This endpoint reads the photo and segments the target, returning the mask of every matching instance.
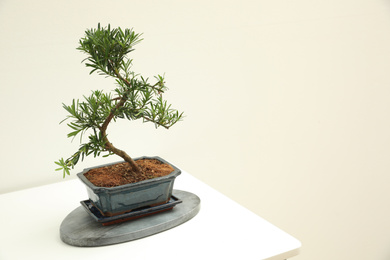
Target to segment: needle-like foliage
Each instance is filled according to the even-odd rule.
[[[167,129],[182,119],[183,114],[174,109],[163,99],[162,95],[167,89],[162,75],[154,76],[154,82],[150,83],[148,78],[143,77],[131,71],[132,61],[127,55],[134,50],[133,46],[142,41],[141,34],[137,34],[131,29],[111,28],[110,25],[102,28],[99,23],[98,28],[86,30],[85,37],[81,38],[77,49],[87,54],[87,58],[83,60],[86,66],[91,68],[90,74],[95,72],[101,75],[114,78],[116,86],[112,93],[105,93],[99,90],[93,91],[89,97],[84,96],[83,100],[73,100],[70,105],[63,104],[64,109],[69,113],[61,123],[68,120],[67,125],[72,129],[68,136],[72,139],[80,135],[80,148],[66,160],[62,158],[55,162],[60,167],[55,170],[63,170],[63,177],[70,174],[70,170],[81,160],[91,154],[95,157],[102,155],[107,156],[115,154],[121,157],[130,164],[135,174],[140,172],[139,168],[127,153],[113,146],[108,140],[106,130],[112,120],[123,119],[132,120],[141,119],[145,122],[152,122],[157,127],[161,126]],[[88,134],[88,141],[83,143],[83,134]]]

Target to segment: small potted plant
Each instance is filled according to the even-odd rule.
[[[92,91],[91,96],[84,96],[83,100],[73,100],[70,105],[62,104],[68,115],[62,122],[69,120],[67,125],[72,129],[67,138],[74,138],[80,136],[80,145],[78,150],[66,160],[62,158],[55,162],[60,167],[55,170],[62,170],[64,178],[76,164],[87,156],[93,155],[94,157],[116,155],[120,156],[124,161],[86,169],[77,175],[86,186],[90,200],[103,216],[115,216],[141,207],[159,205],[167,202],[172,194],[174,178],[180,174],[179,169],[159,157],[152,157],[132,158],[124,151],[113,145],[109,140],[107,129],[110,123],[119,119],[135,120],[140,119],[144,122],[153,122],[156,128],[161,126],[167,129],[182,119],[183,114],[174,109],[163,99],[162,95],[167,89],[162,75],[154,76],[154,82],[150,83],[148,78],[143,77],[131,71],[132,61],[128,56],[135,45],[142,41],[141,36],[130,29],[103,27],[99,24],[96,29],[87,29],[84,37],[80,39],[78,49],[89,56],[83,61],[87,67],[91,68],[90,74],[96,72],[101,75],[115,79],[116,87],[110,94],[100,90]],[[88,135],[87,141],[83,142],[84,135]]]

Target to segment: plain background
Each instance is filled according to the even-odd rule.
[[[390,260],[390,212],[389,208],[390,185],[390,1],[370,0],[344,0],[316,1],[310,0],[160,1],[142,0],[136,1],[66,0],[54,1],[0,0],[0,125],[1,151],[0,194],[34,186],[63,181],[61,173],[54,171],[54,161],[62,157],[66,158],[77,150],[79,143],[66,138],[67,126],[58,124],[66,115],[61,104],[89,94],[91,90],[112,90],[113,81],[97,75],[88,76],[89,70],[80,62],[85,56],[75,49],[85,30],[98,24],[127,27],[143,33],[145,39],[133,53],[135,71],[149,77],[165,73],[167,86],[171,89],[164,96],[174,107],[185,112],[186,119],[169,130],[157,129],[151,124],[120,122],[111,125],[108,130],[113,143],[133,156],[159,155],[213,187],[299,239],[304,244],[297,260],[353,259],[358,260],[375,259]],[[105,162],[118,161],[114,156],[106,159],[88,159],[78,165],[70,179],[81,169]]]

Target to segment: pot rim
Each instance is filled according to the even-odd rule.
[[[83,183],[94,191],[98,192],[100,190],[106,190],[114,192],[119,191],[126,189],[130,187],[139,187],[145,185],[149,185],[153,183],[160,182],[166,179],[168,180],[173,177],[176,177],[181,174],[181,170],[175,166],[158,156],[142,156],[133,159],[135,160],[150,159],[155,159],[163,163],[170,165],[174,170],[169,174],[165,176],[153,178],[154,179],[145,180],[134,183],[130,183],[118,186],[112,187],[102,187],[96,186],[87,179],[84,175],[87,172],[92,169],[112,165],[119,163],[125,162],[124,160],[100,165],[98,166],[85,168],[82,172],[78,173],[77,172],[77,176]]]

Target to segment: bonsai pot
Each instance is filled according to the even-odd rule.
[[[112,165],[123,162],[123,161],[111,163],[85,169],[76,175],[86,186],[89,198],[92,204],[105,216],[116,216],[130,211],[136,209],[149,206],[154,206],[166,203],[170,200],[172,193],[175,178],[182,172],[177,168],[160,157],[154,156],[156,157],[143,157],[135,158],[135,160],[148,159],[154,159],[171,166],[174,170],[168,175],[138,182],[114,187],[98,187],[91,183],[84,175],[87,172],[92,169]]]

